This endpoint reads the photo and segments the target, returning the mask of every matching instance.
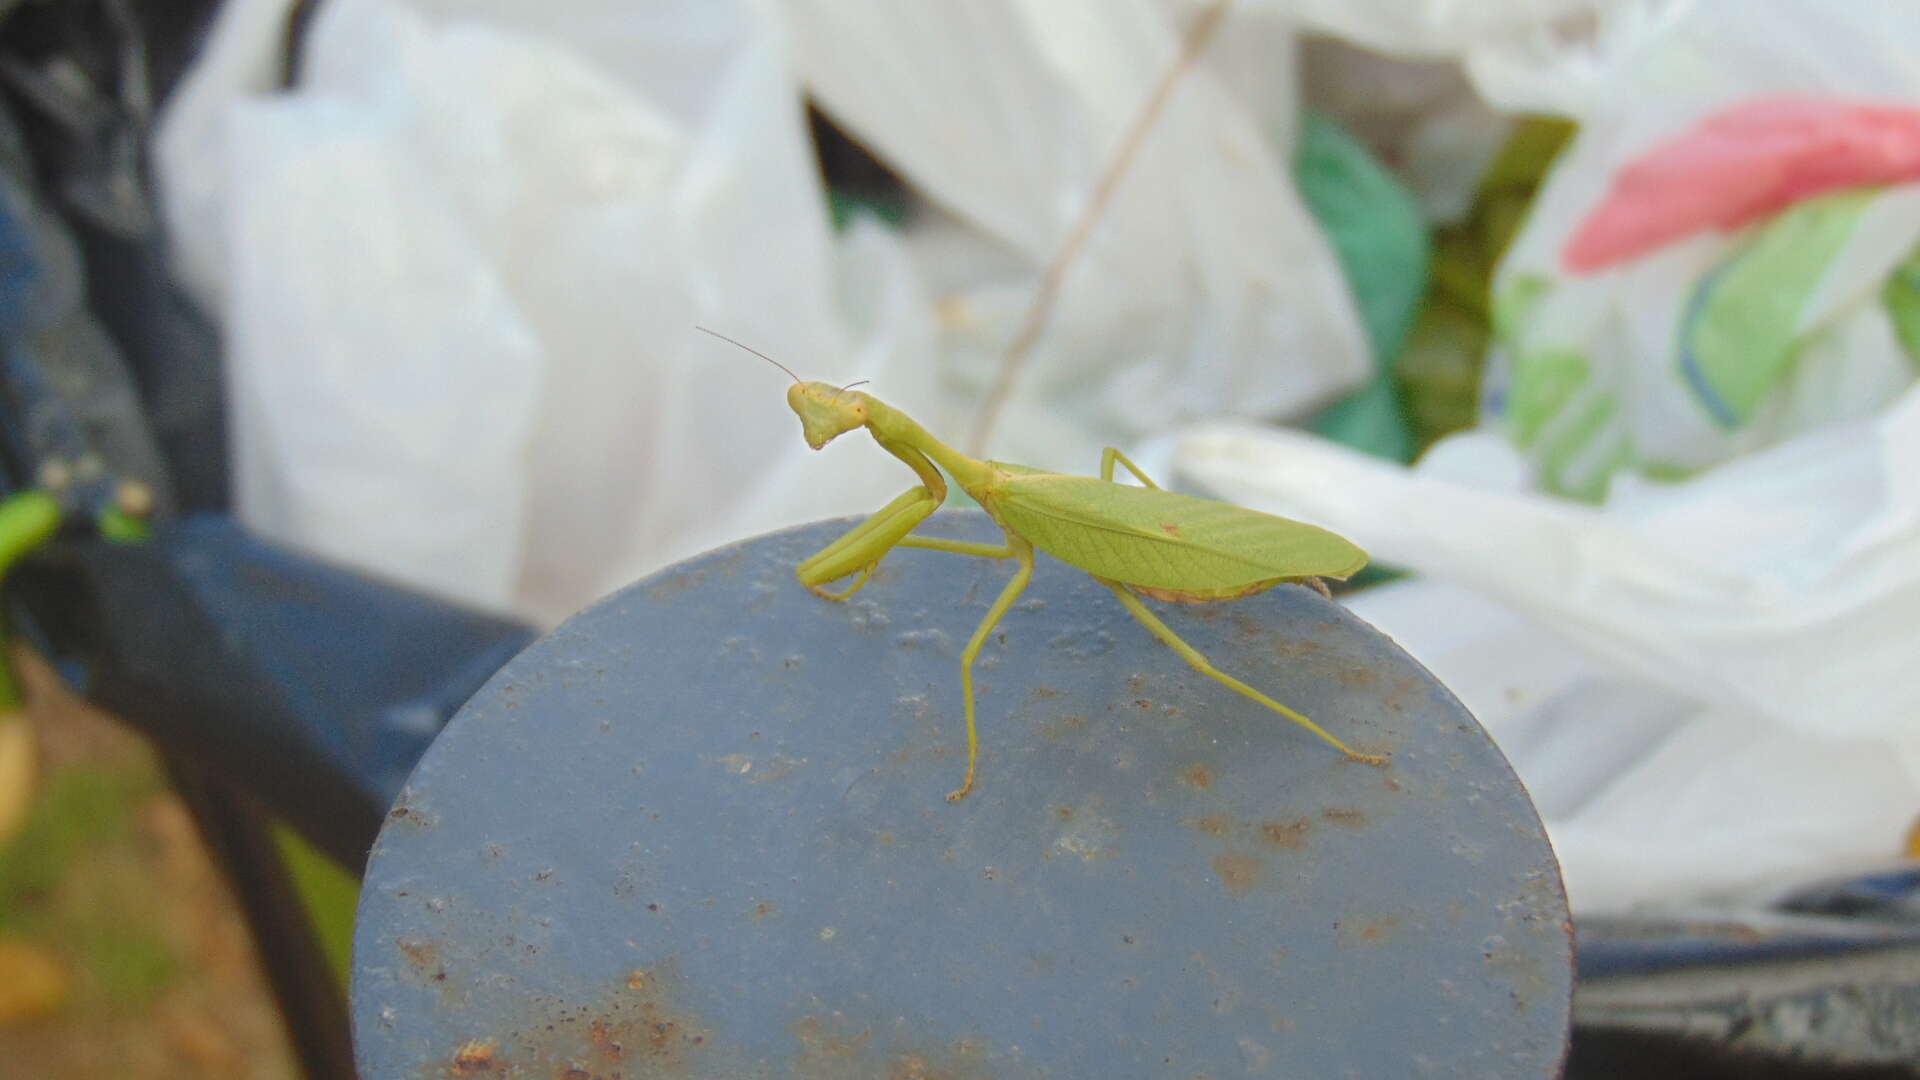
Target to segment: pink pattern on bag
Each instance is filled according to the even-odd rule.
[[[1920,109],[1892,105],[1779,97],[1749,102],[1710,116],[1688,133],[1658,145],[1618,170],[1607,196],[1578,226],[1562,251],[1562,264],[1571,273],[1589,273],[1641,255],[1710,227],[1730,231],[1809,197],[1835,190],[1920,180]]]

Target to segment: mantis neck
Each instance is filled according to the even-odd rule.
[[[981,492],[989,483],[995,471],[989,464],[961,453],[938,440],[905,413],[866,394],[868,409],[868,426],[874,437],[884,445],[891,442],[911,447],[934,461],[952,477],[956,483],[977,501],[981,500]]]

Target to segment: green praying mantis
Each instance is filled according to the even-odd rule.
[[[960,657],[967,742],[966,776],[948,800],[964,799],[976,782],[979,750],[972,668],[988,637],[1028,584],[1034,570],[1036,547],[1082,570],[1107,587],[1145,628],[1199,671],[1311,731],[1353,760],[1384,766],[1387,756],[1359,753],[1310,719],[1219,669],[1163,623],[1140,599],[1193,603],[1226,601],[1254,595],[1283,582],[1301,582],[1326,591],[1321,579],[1345,579],[1366,565],[1367,554],[1347,539],[1316,526],[1208,499],[1162,490],[1114,446],[1104,449],[1099,478],[1062,474],[1011,463],[977,460],[946,446],[903,412],[865,392],[800,379],[783,364],[735,340],[700,326],[702,331],[763,358],[794,379],[786,395],[809,446],[817,451],[842,434],[865,427],[879,446],[909,466],[922,481],[796,567],[801,584],[826,599],[843,602],[866,584],[882,560],[898,546],[1017,561],[1017,568],[972,635]],[[912,530],[944,502],[949,488],[941,469],[985,510],[1005,534],[1004,545],[912,535]],[[1116,465],[1124,466],[1144,487],[1125,486],[1113,480]],[[853,583],[837,593],[825,586],[857,574]]]

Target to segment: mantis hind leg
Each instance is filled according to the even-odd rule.
[[[1035,563],[1034,549],[1029,542],[1009,534],[1007,546],[1011,555],[1019,560],[1018,568],[976,629],[962,654],[961,667],[968,751],[967,766],[962,785],[946,797],[950,802],[962,799],[970,792],[975,782],[979,744],[975,716],[976,711],[972,672],[974,662],[993,629],[1023,591],[1031,577]]]
[[[1112,482],[1116,462],[1121,464],[1147,487],[1159,490],[1158,485],[1116,447],[1108,446],[1103,451],[1100,477],[1103,481]]]
[[[1111,580],[1099,579],[1112,590],[1131,614],[1156,637],[1180,654],[1195,669],[1251,699],[1279,713],[1315,734],[1352,759],[1378,766],[1386,765],[1387,755],[1364,754],[1354,750],[1304,715],[1280,703],[1241,681],[1220,671],[1202,654],[1183,641],[1169,628],[1136,596],[1122,585]]]

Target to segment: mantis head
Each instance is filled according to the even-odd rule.
[[[867,395],[820,382],[796,383],[789,387],[787,398],[790,406],[802,422],[804,439],[812,449],[819,450],[839,435],[865,426],[868,421]]]

